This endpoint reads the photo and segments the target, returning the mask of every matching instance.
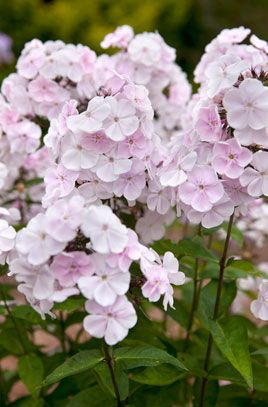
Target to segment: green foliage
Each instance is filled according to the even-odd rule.
[[[113,384],[110,373],[107,367],[107,362],[103,362],[95,367],[94,371],[96,375],[99,385],[102,389],[105,392],[109,395],[115,398],[116,397]],[[128,397],[129,391],[129,380],[128,376],[122,367],[121,363],[114,363],[114,373],[118,387],[119,392],[120,396],[120,400],[124,400]]]
[[[155,367],[149,367],[143,370],[142,372],[131,375],[131,380],[140,383],[153,386],[165,386],[173,383],[185,376],[185,374],[180,372],[176,368],[166,364]]]
[[[43,382],[43,386],[50,385],[61,380],[66,377],[83,372],[83,371],[94,368],[95,366],[103,360],[103,356],[101,355],[100,351],[96,350],[92,350],[88,351],[82,351],[73,356],[65,361],[62,365],[58,366],[51,374],[47,376]]]
[[[100,407],[104,406],[115,407],[117,403],[106,394],[102,392],[100,388],[97,386],[93,386],[80,392],[75,396],[71,399],[71,401],[67,403],[66,407],[88,407],[89,405],[89,399],[90,401],[90,407]]]
[[[259,270],[250,262],[246,260],[235,259],[231,258],[227,263],[224,274],[226,279],[235,280],[239,278],[255,277],[259,277],[267,280],[268,276],[267,274]],[[204,269],[200,271],[200,278],[204,279],[209,278],[217,279],[219,272],[219,265],[214,263],[208,263]]]
[[[167,251],[172,251],[177,258],[181,258],[185,256],[188,256],[192,258],[198,258],[204,260],[212,261],[216,261],[217,259],[213,252],[207,249],[200,238],[197,236],[192,239],[184,239],[180,240],[177,244],[173,243],[168,240],[163,240],[156,242],[153,246],[156,251],[160,254],[164,254]]]
[[[63,311],[67,311],[71,313],[77,310],[82,308],[85,302],[85,299],[83,298],[77,298],[73,297],[75,298],[69,298],[66,300],[64,302],[55,304],[54,309],[56,310]]]
[[[218,282],[214,280],[211,280],[210,283],[205,286],[202,290],[200,296],[200,305],[198,313],[198,316],[200,320],[207,329],[209,329],[210,323],[213,316],[214,305],[215,305]],[[237,290],[235,282],[224,282],[222,290],[221,301],[220,303],[219,316],[225,314],[226,314],[236,295]]]
[[[19,305],[21,306],[17,306],[12,309],[12,315],[16,318],[20,320],[27,321],[28,323],[35,324],[43,326],[45,325],[45,321],[41,319],[41,317],[31,306],[27,305]]]
[[[234,367],[243,377],[249,386],[252,388],[253,384],[252,367],[248,347],[248,342],[247,331],[241,320],[237,317],[233,316],[216,321],[210,321],[210,330],[214,340],[219,349]]]
[[[114,353],[114,357],[116,362],[122,362],[129,369],[135,368],[143,366],[157,366],[166,363],[171,365],[181,370],[188,370],[184,364],[178,359],[170,355],[166,352],[162,350],[153,347],[145,346],[138,346],[134,348],[128,348],[130,347],[116,349]]]
[[[31,394],[37,397],[39,396],[41,388],[41,384],[43,379],[43,374],[44,372],[42,360],[35,354],[28,354],[20,357],[18,365],[18,372],[21,379],[24,383],[28,389]]]

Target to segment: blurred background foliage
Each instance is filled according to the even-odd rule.
[[[123,24],[130,24],[137,32],[158,30],[168,43],[177,49],[178,61],[187,72],[191,74],[202,53],[204,46],[223,28],[244,25],[249,27],[260,37],[267,39],[268,27],[267,20],[268,0],[0,0],[0,30],[11,36],[13,40],[13,52],[18,56],[25,42],[35,38],[43,40],[54,39],[61,39],[66,42],[81,43],[86,44],[98,52],[101,51],[99,45],[105,34],[114,30],[116,26]],[[6,67],[2,73],[2,77],[15,67]]]

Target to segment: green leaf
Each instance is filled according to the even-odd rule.
[[[55,304],[54,308],[55,310],[64,311],[73,312],[83,307],[85,302],[85,299],[83,298],[68,298],[68,299],[61,303],[59,303]]]
[[[216,379],[221,380],[225,380],[245,386],[245,382],[243,378],[239,372],[228,362],[225,363],[221,363],[211,368],[208,375],[208,380],[214,380]]]
[[[227,266],[225,269],[225,277],[228,278],[246,278],[249,276],[255,277],[259,277],[267,279],[268,277],[267,273],[262,272],[254,267],[254,265],[250,262],[245,260],[233,259],[232,258],[227,262]]]
[[[156,242],[152,245],[153,249],[156,250],[159,255],[164,255],[166,251],[171,251],[176,257],[180,257],[183,256],[183,252],[179,249],[178,244],[179,243],[174,243],[169,240],[165,239],[163,239]]]
[[[94,371],[97,376],[99,385],[107,392],[115,398],[114,388],[110,373],[108,367],[107,363],[105,361],[95,367]],[[124,371],[119,363],[115,363],[113,368],[121,400],[125,400],[129,394],[129,380],[127,375]]]
[[[42,360],[36,355],[32,353],[32,354],[22,356],[19,360],[18,367],[18,372],[21,379],[26,386],[30,393],[36,397],[38,397],[41,389],[40,387],[42,383],[44,370]]]
[[[43,382],[43,386],[49,385],[59,381],[64,378],[72,375],[80,373],[86,370],[91,369],[98,365],[104,358],[99,350],[90,350],[88,351],[81,351],[65,361],[65,362],[54,370],[51,374],[47,376]]]
[[[233,317],[227,317],[219,321],[210,321],[210,330],[214,341],[220,350],[238,372],[240,373],[247,383],[249,387],[253,388],[253,382],[252,367],[249,353],[247,331],[239,317],[231,316]]]
[[[202,288],[200,296],[200,301],[197,315],[200,320],[207,329],[209,329],[209,323],[213,316],[214,307],[215,303],[218,284],[218,281],[212,280],[211,282]],[[219,316],[223,315],[228,310],[234,299],[236,295],[237,291],[236,283],[233,281],[231,282],[224,282],[222,289],[220,305]]]
[[[67,403],[66,407],[105,407],[103,406],[115,407],[116,405],[116,401],[108,397],[107,394],[103,393],[99,386],[94,386],[80,392],[73,397],[69,403]]]
[[[198,348],[195,348],[195,352],[190,354],[186,353],[180,352],[177,354],[180,359],[185,365],[189,371],[189,374],[191,374],[191,376],[205,377],[206,373],[203,369],[203,359],[200,358],[196,356],[196,353],[198,353]],[[196,330],[195,335],[195,342],[197,339],[198,333]],[[206,334],[206,338],[207,340],[207,336]]]
[[[12,309],[12,313],[14,317],[20,319],[25,320],[28,322],[33,323],[31,324],[45,325],[45,321],[43,321],[41,317],[31,306],[27,305],[19,305],[21,306],[17,306]]]
[[[185,239],[181,240],[178,244],[180,250],[187,256],[198,258],[205,260],[210,260],[217,261],[217,257],[209,250],[205,247],[203,243],[201,237],[197,236],[192,239]]]
[[[268,385],[267,387],[268,379],[268,367],[261,364],[255,361],[254,361],[252,365],[253,369],[254,387],[254,389],[260,391],[264,392],[268,392]]]
[[[160,365],[164,363],[172,365],[177,368],[181,370],[188,370],[184,364],[179,360],[169,354],[165,351],[154,347],[148,346],[140,346],[132,348],[129,347],[116,349],[114,352],[115,361],[122,361],[128,369],[145,366],[156,366]]]
[[[12,354],[18,355],[22,355],[24,353],[24,349],[20,341],[16,330],[12,328],[7,328],[9,329],[1,330],[0,335],[0,344]],[[26,343],[26,337],[23,337],[24,343]]]
[[[171,251],[176,257],[180,258],[184,256],[188,256],[194,258],[199,258],[204,260],[217,261],[217,257],[211,251],[207,249],[203,243],[201,237],[197,236],[192,239],[182,239],[176,244],[168,240],[163,239],[155,243],[153,247],[158,253],[162,255],[167,251]]]
[[[267,273],[265,273],[257,269],[251,262],[244,260],[238,260],[232,258],[228,260],[227,265],[225,269],[224,276],[226,280],[229,279],[246,278],[249,276],[255,277],[259,277],[267,279],[268,277]],[[219,265],[214,263],[210,262],[204,269],[200,271],[199,276],[202,279],[210,278],[217,279],[219,274]]]
[[[166,364],[155,367],[148,367],[141,372],[136,374],[132,374],[130,377],[133,381],[144,384],[148,385],[157,386],[163,386],[171,384],[175,382],[185,376],[185,373],[179,372],[177,368]]]
[[[189,308],[183,299],[179,300],[175,299],[174,302],[174,308],[169,307],[167,311],[166,312],[174,321],[178,322],[182,327],[187,328],[189,321],[189,314],[190,316]],[[161,303],[161,307],[162,309],[162,305]]]
[[[138,407],[164,407],[187,406],[191,404],[187,402],[186,393],[188,389],[187,383],[177,382],[176,383],[163,387],[153,387],[145,388],[144,386],[140,387],[139,391],[135,392],[132,397],[129,398],[129,402],[134,405]],[[181,391],[183,391],[183,402],[180,402],[181,396],[182,396]],[[181,384],[184,384],[182,389]]]

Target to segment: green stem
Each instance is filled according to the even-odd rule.
[[[191,308],[189,320],[184,345],[183,351],[186,352],[187,348],[188,348],[192,327],[194,320],[195,314],[198,304],[199,295],[198,294],[198,278],[199,260],[200,259],[196,258],[195,263],[193,285],[194,283],[193,291],[193,295]],[[201,224],[199,224],[197,234],[199,236],[201,236],[202,228]]]
[[[225,271],[227,255],[231,236],[231,232],[234,218],[234,212],[229,220],[226,238],[225,241],[222,256],[219,263],[220,267],[219,274],[219,278],[217,290],[216,297],[213,314],[213,322],[218,318],[221,296],[224,280],[224,271]],[[212,350],[212,345],[213,343],[211,334],[209,334],[206,354],[204,364],[204,371],[208,373],[208,369]],[[205,399],[205,393],[207,381],[207,377],[202,379],[200,397],[200,402],[199,407],[203,407]]]
[[[114,370],[114,366],[112,357],[111,357],[109,348],[105,341],[103,341],[103,350],[105,358],[110,374],[114,390],[117,401],[117,407],[122,407],[124,406],[124,402],[121,402],[120,398],[120,394]]]

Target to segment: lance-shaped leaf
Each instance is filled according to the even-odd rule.
[[[242,321],[239,317],[232,316],[224,318],[219,321],[210,321],[210,330],[216,345],[233,366],[242,376],[250,388],[253,388],[253,378],[251,361],[249,352],[247,331]]]
[[[34,395],[34,396],[38,396],[40,392],[40,387],[42,383],[44,371],[42,360],[36,355],[32,353],[24,356],[20,357],[18,365],[18,372],[21,379],[26,386],[30,393]]]
[[[58,366],[51,374],[47,376],[43,382],[43,386],[52,384],[61,380],[66,377],[76,374],[80,373],[86,370],[91,369],[98,365],[104,358],[99,350],[90,350],[88,351],[81,351],[65,361],[62,365]]]
[[[116,349],[114,353],[115,360],[118,361],[124,362],[124,365],[129,369],[145,366],[157,366],[163,364],[169,364],[181,370],[188,370],[184,364],[178,359],[169,354],[165,351],[154,347],[148,346],[140,346],[132,348],[129,347]]]

